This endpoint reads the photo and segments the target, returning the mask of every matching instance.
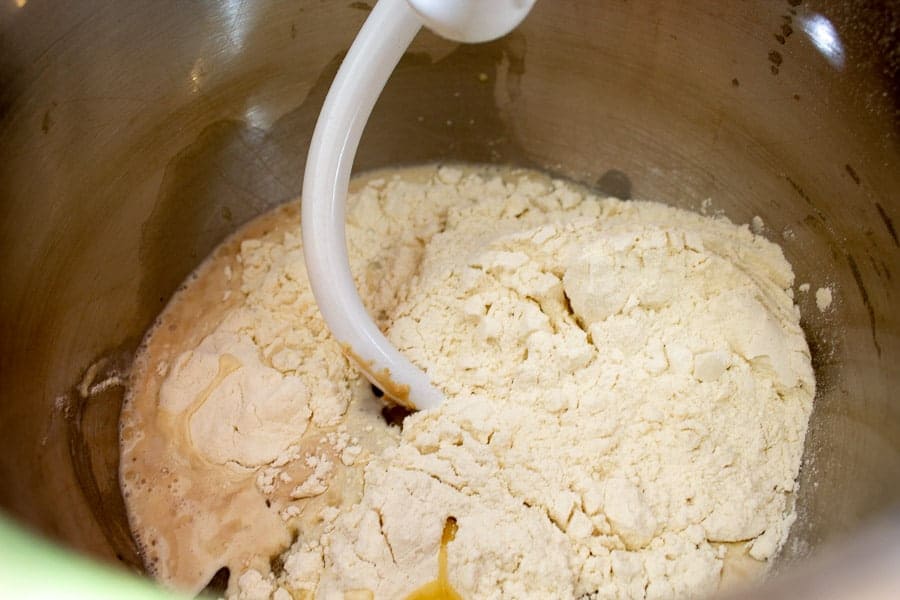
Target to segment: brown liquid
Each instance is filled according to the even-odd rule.
[[[409,400],[409,385],[396,383],[392,377],[389,369],[384,369],[380,372],[376,372],[372,365],[372,361],[366,361],[356,354],[352,347],[348,344],[342,344],[342,349],[345,355],[372,381],[376,382],[378,386],[387,397],[397,403],[397,405],[411,411],[417,410],[417,407]]]
[[[439,570],[437,579],[424,585],[407,596],[406,600],[462,600],[462,596],[450,585],[448,574],[448,552],[447,547],[449,543],[454,540],[458,527],[455,519],[451,518],[444,525],[438,558]]]
[[[756,560],[749,555],[746,542],[723,543],[726,549],[722,564],[722,568],[719,591],[733,591],[760,580],[770,564]]]
[[[132,529],[148,570],[164,585],[193,594],[201,591],[220,568],[227,567],[236,575],[249,567],[268,573],[270,558],[285,550],[296,536],[316,540],[323,526],[319,515],[326,506],[343,507],[358,501],[362,492],[362,471],[365,459],[393,442],[397,435],[380,417],[381,404],[372,400],[368,384],[358,380],[343,425],[357,438],[364,451],[353,467],[346,467],[326,436],[337,428],[320,428],[311,424],[298,443],[300,456],[313,455],[325,458],[335,466],[328,477],[330,486],[324,494],[299,501],[291,499],[290,491],[313,473],[303,459],[291,462],[283,469],[292,482],[276,482],[276,490],[267,497],[256,486],[257,471],[236,465],[223,466],[209,463],[192,448],[187,425],[189,416],[240,363],[228,353],[219,357],[219,372],[183,413],[173,414],[159,408],[159,390],[168,372],[159,365],[171,365],[184,352],[193,349],[222,322],[228,313],[241,305],[241,264],[237,259],[241,241],[253,238],[281,239],[284,232],[297,230],[299,219],[297,204],[283,206],[252,221],[217,248],[174,297],[146,337],[129,381],[129,390],[120,421],[121,470],[120,479]],[[300,513],[285,521],[280,512],[289,505],[298,506]],[[230,279],[224,275],[226,266],[233,272]],[[237,577],[233,576],[229,586],[233,591]]]

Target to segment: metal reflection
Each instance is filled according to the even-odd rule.
[[[197,94],[201,91],[201,81],[206,73],[204,65],[204,61],[202,57],[195,60],[190,72],[190,86],[192,93]]]
[[[244,118],[249,125],[256,128],[267,129],[271,126],[273,119],[273,114],[264,107],[258,104],[253,104],[247,108],[244,114]]]
[[[801,26],[815,46],[831,65],[839,69],[843,68],[845,60],[844,47],[834,26],[827,18],[819,14],[812,14],[801,19]]]
[[[199,94],[208,75],[224,62],[240,55],[244,52],[247,38],[253,27],[259,8],[255,2],[248,0],[221,0],[210,4],[209,8],[214,24],[213,30],[207,38],[202,51],[195,60],[189,73],[189,88],[193,94]]]
[[[254,3],[243,0],[224,0],[219,4],[222,15],[222,22],[229,41],[229,51],[235,54],[243,50],[246,37],[249,27],[251,14],[254,9]]]

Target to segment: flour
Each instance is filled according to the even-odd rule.
[[[750,224],[751,231],[757,235],[761,235],[765,229],[765,225],[763,220],[759,215],[752,217]]]
[[[328,477],[331,473],[333,468],[333,463],[325,457],[309,456],[306,460],[306,465],[313,469],[313,473],[300,485],[295,488],[291,491],[291,497],[295,499],[308,498],[320,495],[328,489]]]
[[[224,465],[230,463],[246,467],[255,467],[272,462],[306,429],[311,416],[309,393],[303,381],[294,375],[285,375],[261,362],[257,348],[251,339],[218,331],[205,339],[196,350],[181,357],[173,367],[172,375],[166,379],[160,391],[160,405],[163,410],[186,413],[191,444],[210,462]],[[193,399],[194,405],[184,406],[185,399]]]
[[[448,400],[438,409],[408,416],[399,441],[387,436],[376,414],[350,422],[357,403],[349,392],[357,376],[325,329],[311,299],[297,234],[243,241],[239,257],[242,301],[198,346],[173,362],[159,395],[162,408],[185,417],[194,451],[216,465],[246,470],[249,484],[266,498],[287,497],[277,508],[280,522],[295,523],[298,535],[274,572],[264,559],[244,561],[230,595],[241,598],[320,597],[401,598],[434,578],[444,523],[453,516],[459,528],[448,549],[450,583],[467,599],[506,597],[662,598],[699,596],[717,591],[728,549],[738,546],[762,565],[776,555],[794,519],[793,496],[814,389],[809,354],[790,293],[794,275],[777,246],[730,222],[652,203],[599,198],[567,183],[531,173],[490,174],[445,168],[370,180],[351,197],[347,223],[349,256],[364,304],[390,339],[442,389]],[[326,503],[337,476],[360,492]]]
[[[430,376],[449,398],[441,409],[407,418],[401,447],[368,466],[363,502],[337,523],[326,552],[328,568],[321,585],[325,595],[347,585],[372,589],[377,597],[397,597],[419,585],[432,572],[441,525],[449,515],[457,519],[459,536],[450,546],[450,580],[470,598],[490,597],[498,588],[510,596],[677,597],[712,593],[718,586],[725,543],[748,541],[753,558],[766,561],[780,548],[793,517],[791,504],[814,387],[808,350],[789,294],[794,278],[778,247],[742,228],[657,204],[585,198],[566,212],[557,201],[565,185],[526,180],[501,199],[453,209],[446,229],[431,240],[406,300],[399,305],[388,329],[389,338]],[[538,563],[498,556],[497,549],[545,549]],[[378,528],[366,526],[366,514],[378,514]]]
[[[824,312],[831,306],[833,299],[833,294],[831,288],[827,287],[821,287],[816,290],[815,294],[816,306],[820,312]]]

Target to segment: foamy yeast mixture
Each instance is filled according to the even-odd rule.
[[[665,598],[701,596],[761,574],[784,542],[794,518],[793,498],[815,383],[792,292],[793,274],[779,247],[741,226],[655,203],[599,198],[579,187],[532,172],[478,168],[428,167],[376,173],[354,181],[347,220],[348,249],[360,293],[381,328],[447,395],[443,407],[405,417],[402,432],[382,419],[381,407],[325,329],[306,281],[296,206],[282,207],[246,226],[217,250],[174,298],[146,339],[122,418],[122,483],[134,531],[152,573],[166,585],[196,592],[223,566],[230,570],[228,597],[249,599],[456,597],[469,598]]]

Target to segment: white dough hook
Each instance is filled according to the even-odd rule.
[[[311,288],[325,322],[350,359],[392,400],[412,410],[436,408],[444,398],[423,371],[414,365],[387,340],[366,311],[353,281],[347,252],[345,226],[346,200],[351,170],[361,135],[375,103],[393,70],[423,24],[443,36],[457,41],[473,43],[495,39],[511,31],[526,17],[535,0],[379,0],[364,23],[335,77],[319,116],[309,150],[304,176],[301,213],[304,253]]]

